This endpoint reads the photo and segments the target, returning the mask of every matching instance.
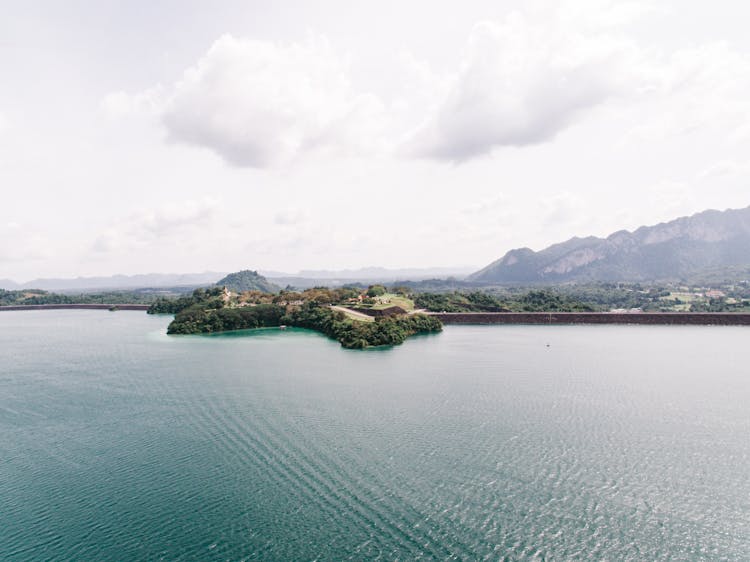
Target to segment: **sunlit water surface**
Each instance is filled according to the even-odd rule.
[[[559,327],[537,326],[449,327],[440,335],[415,338],[394,349],[349,352],[314,332],[272,330],[212,337],[169,337],[164,334],[169,318],[130,312],[84,311],[0,312],[0,560],[482,560],[749,560],[750,546],[750,329],[707,327]]]

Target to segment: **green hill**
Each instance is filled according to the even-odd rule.
[[[278,292],[280,288],[255,271],[249,270],[244,270],[227,275],[216,283],[217,286],[226,286],[230,291],[241,292],[255,290],[267,293],[273,293]]]

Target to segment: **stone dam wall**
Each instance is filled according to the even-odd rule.
[[[429,313],[441,320],[445,324],[546,324],[550,325],[573,324],[629,324],[664,325],[750,325],[750,314],[746,313],[598,313],[553,312],[555,313]]]

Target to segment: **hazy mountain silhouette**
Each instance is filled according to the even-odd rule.
[[[537,252],[524,248],[511,250],[501,258],[469,276],[468,281],[492,283],[555,283],[559,282],[680,280],[704,271],[750,265],[750,207],[742,209],[721,211],[710,210],[657,225],[640,227],[633,232],[618,231],[605,238],[591,237],[571,239]]]

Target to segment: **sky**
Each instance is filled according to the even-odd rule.
[[[335,269],[366,267],[481,267],[519,246],[537,250],[575,236],[601,236],[706,210],[747,207],[750,203],[750,5],[741,1],[653,0],[394,2],[255,0],[237,1],[0,1],[0,279],[205,271]]]

